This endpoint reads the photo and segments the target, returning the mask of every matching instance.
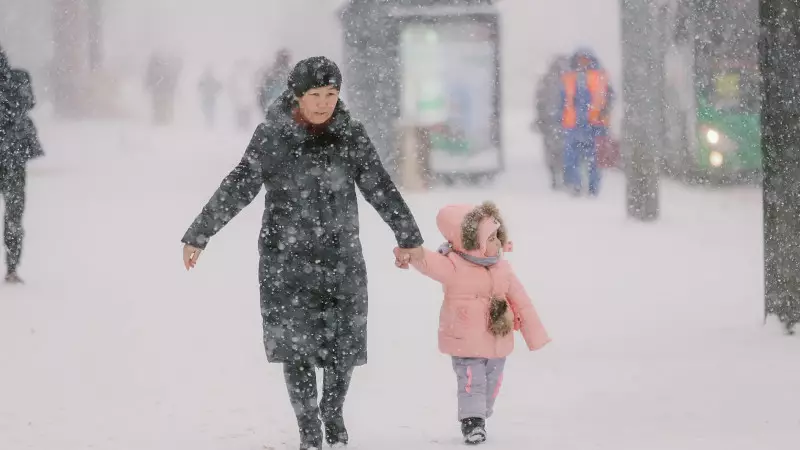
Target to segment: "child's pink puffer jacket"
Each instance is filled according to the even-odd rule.
[[[514,314],[515,328],[520,330],[530,350],[538,350],[551,341],[526,291],[514,273],[509,262],[501,258],[497,263],[487,267],[468,261],[453,251],[446,255],[425,249],[425,259],[411,263],[417,270],[442,284],[444,291],[444,301],[441,308],[439,327],[439,348],[442,353],[460,357],[500,358],[507,356],[512,352],[514,345],[513,332],[501,337],[493,335],[488,328],[490,298],[494,296],[505,298]],[[442,208],[437,217],[437,225],[454,250],[476,257],[483,257],[487,238],[497,229],[498,237],[506,250],[510,250],[505,228],[496,206],[489,201],[477,207],[470,205],[453,205]]]

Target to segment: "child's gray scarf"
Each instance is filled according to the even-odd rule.
[[[454,252],[464,259],[474,264],[482,266],[487,267],[491,266],[495,264],[500,260],[499,256],[493,257],[478,257],[466,254],[457,250],[453,249],[449,242],[446,242],[439,247],[438,252],[445,256],[452,251]]]

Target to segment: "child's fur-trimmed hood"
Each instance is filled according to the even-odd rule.
[[[440,231],[447,240],[456,250],[470,252],[482,250],[487,242],[482,242],[479,234],[481,223],[487,219],[493,219],[498,226],[497,235],[503,247],[508,246],[508,233],[498,207],[492,201],[487,201],[478,206],[470,205],[453,205],[442,208],[437,216],[437,224]]]

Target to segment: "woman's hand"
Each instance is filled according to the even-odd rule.
[[[184,265],[187,271],[192,268],[194,268],[199,257],[202,251],[201,249],[195,247],[185,243],[183,250],[183,257]]]

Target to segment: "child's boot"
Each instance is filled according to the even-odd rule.
[[[479,444],[485,442],[486,440],[485,420],[481,418],[473,418],[462,419],[461,424],[461,430],[466,444]]]

